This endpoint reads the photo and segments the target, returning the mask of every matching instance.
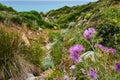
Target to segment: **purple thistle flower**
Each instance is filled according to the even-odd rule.
[[[78,63],[82,60],[81,59],[78,53],[72,53],[71,56],[71,60],[76,63]]]
[[[43,76],[42,78],[41,76],[40,80],[44,80]]]
[[[97,75],[96,71],[95,71],[91,68],[89,68],[89,74],[88,74],[92,80],[96,80],[97,79]]]
[[[69,49],[70,55],[73,62],[78,63],[82,60],[81,59],[78,53],[83,51],[84,49],[84,47],[78,44],[75,45]]]
[[[110,53],[115,54],[117,52],[116,49],[110,48],[109,51],[110,49]]]
[[[78,53],[83,51],[84,49],[84,47],[78,44],[74,45],[73,47],[71,47],[69,51],[71,52],[69,53]]]
[[[116,49],[110,48],[109,50],[110,54],[110,58],[111,57],[117,52]]]
[[[102,50],[104,53],[108,53],[109,52],[109,48],[104,46],[102,46]]]
[[[64,78],[64,80],[69,80],[69,76],[67,75],[65,75]]]
[[[83,34],[83,36],[87,39],[91,38],[90,37],[90,34],[88,30],[85,30]]]
[[[94,34],[96,32],[94,28],[88,28],[88,30],[90,34]]]
[[[119,62],[118,61],[114,67],[114,70],[118,72],[120,72],[120,61]]]
[[[112,53],[110,55],[111,57],[117,52],[116,49],[110,48],[107,47],[102,45],[103,44],[95,44],[94,48],[95,47],[96,48],[97,47],[101,49],[104,53],[109,53],[107,52]]]
[[[73,80],[77,80],[76,77],[73,77]]]
[[[84,69],[82,69],[80,70],[82,70],[82,74],[84,74],[85,76],[86,72]]]
[[[95,46],[93,47],[98,48],[96,47],[101,48],[104,46],[101,44],[95,44]]]
[[[90,39],[90,37],[94,35],[95,31],[96,32],[94,28],[89,28],[85,30],[83,34],[83,35],[86,39]]]
[[[55,80],[60,80],[60,78],[55,78]]]

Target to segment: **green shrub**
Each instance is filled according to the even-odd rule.
[[[6,18],[5,15],[1,14],[0,15],[0,22],[4,22],[5,18]]]
[[[50,32],[48,36],[49,36],[49,39],[47,39],[51,42],[54,42],[55,38],[57,40],[62,40],[62,36],[61,35],[59,32]]]
[[[58,40],[53,46],[51,50],[51,53],[50,53],[55,64],[56,65],[60,64],[62,57],[63,52],[62,51],[62,44],[60,40]]]
[[[3,5],[0,3],[0,10],[4,11],[15,12],[15,11],[12,7],[8,7]]]
[[[51,56],[48,54],[47,55],[43,60],[42,58],[42,68],[43,70],[47,70],[53,67],[54,67],[54,63]]]
[[[118,48],[118,44],[120,44],[120,37],[119,32],[120,34],[120,28],[116,26],[108,24],[101,24],[98,28],[98,36],[102,38],[101,44],[105,45],[109,47],[114,47]]]
[[[42,49],[40,44],[34,41],[31,42],[31,47],[28,48],[26,47],[21,48],[24,50],[22,51],[28,51],[29,49],[29,52],[24,52],[24,54],[27,60],[34,64],[38,66],[41,66],[41,61],[43,56],[46,52]]]

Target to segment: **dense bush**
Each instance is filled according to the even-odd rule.
[[[4,11],[15,12],[15,11],[12,7],[8,7],[3,5],[0,3],[0,10]]]
[[[98,37],[99,35],[102,39],[101,45],[102,44],[103,44],[109,47],[111,46],[114,47],[118,48],[118,44],[120,44],[120,37],[119,32],[120,34],[120,28],[116,26],[108,24],[101,24],[98,29]]]
[[[5,18],[5,16],[1,14],[0,15],[0,22],[4,22]]]

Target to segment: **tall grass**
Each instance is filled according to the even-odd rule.
[[[6,29],[0,28],[0,70],[4,73],[2,74],[5,79],[6,80],[7,80],[11,77],[13,77],[18,74],[15,73],[19,73],[16,71],[19,71],[19,62],[18,64],[17,59],[16,55],[17,57],[20,53],[20,48],[19,47],[21,44],[19,38],[16,34],[12,33],[8,33],[7,31],[4,30]]]
[[[0,72],[1,70],[0,75],[1,76],[0,79],[2,78],[6,80],[13,78],[11,79],[14,80],[24,80],[25,76],[24,73],[25,75],[25,71],[23,70],[25,70],[24,66],[25,62],[23,55],[25,53],[30,53],[28,49],[26,50],[25,50],[22,48],[26,46],[24,44],[18,35],[14,33],[9,31],[6,29],[2,27],[0,27]],[[27,46],[26,47],[27,49]]]

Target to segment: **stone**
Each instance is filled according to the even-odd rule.
[[[38,30],[42,32],[43,30],[43,29],[39,27],[39,29]]]
[[[33,34],[32,33],[31,30],[28,34],[29,35]]]
[[[91,58],[92,61],[95,61],[95,56],[94,58],[95,52],[91,51],[87,51],[87,52],[81,55],[81,61],[82,61],[88,58]]]
[[[27,73],[27,79],[25,80],[35,80],[37,78],[31,73]]]
[[[73,65],[69,68],[72,70],[76,69],[76,65]]]

